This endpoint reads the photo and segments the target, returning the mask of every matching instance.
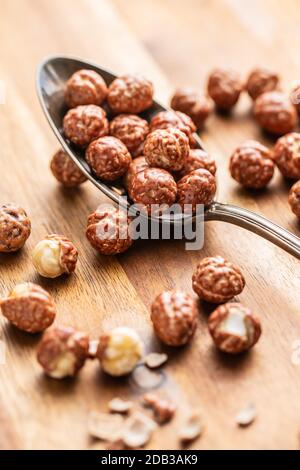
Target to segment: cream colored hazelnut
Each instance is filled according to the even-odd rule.
[[[77,250],[71,241],[63,236],[53,234],[40,241],[35,247],[33,251],[33,263],[36,269],[41,276],[51,278],[55,278],[65,273],[70,273],[75,270],[78,254]]]
[[[138,362],[142,358],[143,352],[143,344],[138,334],[133,329],[126,327],[118,327],[108,333],[101,336],[97,352],[97,356],[101,364],[103,370],[110,375],[115,376],[121,376],[129,374],[134,369]]]

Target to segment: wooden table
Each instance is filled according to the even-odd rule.
[[[117,258],[97,256],[85,238],[86,217],[105,198],[88,183],[79,190],[66,191],[60,188],[48,170],[48,161],[57,144],[42,114],[35,92],[35,69],[41,59],[49,53],[68,53],[92,60],[119,73],[141,71],[155,83],[157,97],[166,101],[176,85],[204,86],[205,76],[214,65],[230,65],[245,73],[254,65],[267,65],[281,72],[286,86],[300,75],[298,47],[300,14],[297,0],[282,2],[273,0],[241,2],[237,0],[202,1],[196,0],[143,0],[100,0],[0,0],[0,79],[6,82],[6,104],[0,106],[1,202],[15,201],[28,210],[33,224],[32,236],[21,253],[0,256],[0,295],[4,294],[19,281],[36,281],[53,293],[58,306],[58,323],[71,324],[85,330],[95,339],[103,329],[121,325],[134,326],[144,339],[148,351],[161,348],[154,338],[149,320],[149,306],[154,296],[164,289],[180,287],[191,293],[191,275],[199,259],[207,255],[220,254],[239,263],[248,283],[239,299],[260,315],[263,327],[263,336],[253,351],[241,357],[232,358],[217,354],[206,328],[208,309],[200,304],[199,327],[191,346],[177,351],[169,351],[170,359],[165,369],[168,379],[167,386],[179,404],[177,416],[173,423],[157,430],[149,448],[177,448],[176,429],[188,407],[201,408],[206,425],[205,434],[191,447],[203,449],[256,448],[262,449],[297,448],[300,428],[300,366],[292,362],[293,342],[300,338],[298,261],[269,243],[241,229],[219,223],[207,223],[204,249],[200,252],[185,251],[183,241],[138,242],[135,248]],[[45,377],[36,361],[35,350],[39,337],[22,334],[1,320],[1,338],[6,350],[6,364],[0,366],[0,449],[64,449],[101,448],[104,444],[90,440],[86,428],[87,414],[90,409],[105,410],[109,398],[118,395],[138,399],[141,392],[124,380],[113,380],[102,375],[95,363],[89,363],[76,380],[59,382]],[[244,97],[230,120],[213,116],[202,136],[207,148],[218,160],[219,199],[237,203],[267,216],[299,235],[299,227],[287,204],[288,185],[277,175],[268,189],[258,195],[239,189],[228,175],[228,157],[235,146],[248,137],[264,140],[250,117],[248,99]],[[63,233],[73,239],[81,253],[76,275],[51,281],[38,278],[30,261],[30,252],[37,241],[50,232]],[[236,413],[251,400],[257,405],[258,417],[254,424],[246,429],[239,429],[234,420]]]

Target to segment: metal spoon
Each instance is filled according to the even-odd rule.
[[[67,80],[75,71],[83,68],[93,69],[101,75],[108,85],[117,77],[113,74],[91,63],[64,56],[51,56],[42,61],[37,70],[37,90],[41,105],[49,123],[60,144],[91,182],[113,201],[119,204],[127,204],[122,196],[126,194],[123,188],[113,184],[104,183],[95,178],[84,158],[84,152],[76,149],[65,139],[62,128],[62,121],[67,109],[64,104],[64,87]],[[296,257],[300,259],[300,238],[262,216],[243,208],[214,201],[204,210],[204,221],[224,221],[244,228],[263,237]],[[142,114],[148,121],[158,112],[167,109],[154,100],[153,106]],[[195,134],[199,148],[203,148],[200,138]]]

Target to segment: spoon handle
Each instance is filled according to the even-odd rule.
[[[294,256],[300,259],[300,238],[264,217],[246,209],[229,204],[213,202],[205,214],[205,220],[209,221],[211,220],[227,222],[244,228],[262,237],[280,247]]]

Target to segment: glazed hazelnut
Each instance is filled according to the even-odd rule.
[[[153,101],[153,86],[151,82],[140,76],[124,75],[114,80],[109,86],[107,100],[111,109],[115,113],[131,113],[136,114],[145,110],[151,106]]]
[[[195,148],[196,142],[194,135],[193,135],[196,130],[196,127],[191,118],[187,114],[177,111],[170,110],[168,111],[162,111],[158,113],[151,119],[150,124],[150,133],[158,129],[166,129],[175,128],[186,134],[189,139],[189,143],[191,148]]]
[[[42,331],[49,327],[54,321],[56,314],[56,309],[54,301],[52,297],[48,292],[38,285],[29,282],[16,285],[13,290],[9,293],[7,297],[1,300],[0,304],[3,316],[18,329],[31,333],[37,333]]]
[[[75,269],[78,256],[78,252],[75,246],[68,238],[61,235],[51,234],[46,237],[35,246],[32,256],[34,265],[39,274],[44,277],[51,278],[55,278],[65,273],[68,274],[72,273]]]
[[[216,184],[215,177],[207,170],[203,168],[195,170],[180,179],[177,185],[177,202],[183,206],[187,204],[192,206],[193,211],[195,211],[197,205],[206,205],[210,204],[213,200],[215,195],[216,189]]]
[[[250,309],[239,303],[228,303],[218,307],[210,316],[208,322],[209,331],[217,348],[224,352],[232,354],[240,353],[249,349],[257,342],[261,334],[261,327],[259,319],[254,315]]]
[[[131,162],[132,161],[131,156],[125,145],[118,139],[114,137],[109,136],[98,139],[92,142],[87,149],[85,157],[88,163],[97,177],[107,181],[113,181],[125,174],[128,169]]]
[[[82,69],[74,73],[69,79],[66,84],[65,93],[65,101],[68,107],[73,108],[80,105],[87,105],[92,104],[97,105],[101,105],[107,94],[107,87],[104,80],[98,73],[93,70],[88,70]]]
[[[172,175],[165,170],[158,168],[145,168],[147,169],[137,172],[133,178],[130,190],[130,196],[134,202],[134,203],[144,205],[149,213],[158,211],[159,212],[163,211],[166,207],[170,206],[175,202],[177,191],[176,183]],[[159,209],[156,205],[160,205]]]
[[[189,154],[184,163],[183,170],[178,174],[182,177],[190,173],[195,170],[202,168],[207,170],[213,175],[215,175],[217,169],[215,159],[205,151],[201,149],[190,149]]]
[[[100,337],[97,353],[97,358],[99,359],[102,369],[108,374],[112,376],[123,376],[129,374],[136,366],[142,357],[143,353],[143,344],[138,334],[133,329],[126,327],[118,327],[105,334]]]
[[[59,326],[45,332],[38,346],[37,355],[37,360],[43,368],[45,373],[49,376],[56,379],[62,379],[68,377],[74,377],[83,366],[88,356],[89,339],[86,334],[78,331],[71,327]]]
[[[171,171],[178,171],[182,169],[190,151],[188,137],[178,129],[174,128],[168,129],[158,129],[152,132],[148,135],[144,144],[144,155],[149,166],[161,168]]]
[[[220,256],[203,258],[198,265],[193,275],[192,280],[193,289],[200,298],[208,302],[217,303],[224,303],[241,293],[245,285],[245,280],[239,267]]]
[[[122,141],[126,146],[132,156],[138,156],[143,154],[143,144],[147,135],[149,131],[149,127],[147,121],[143,119],[138,116],[130,114],[122,114],[115,117],[110,123],[110,134],[115,137]]]
[[[292,211],[300,220],[300,180],[299,180],[292,186],[289,192],[288,201]]]
[[[295,127],[297,122],[297,112],[289,97],[278,91],[273,91],[260,94],[254,103],[254,115],[259,125],[266,131],[275,135],[282,135],[292,131]]]
[[[196,329],[197,323],[197,309],[195,301],[190,295],[180,290],[174,290],[172,291],[166,291],[157,296],[151,307],[151,318],[155,333],[162,342],[170,346],[181,346],[187,344],[191,339]]]
[[[295,107],[299,115],[300,111],[300,81],[298,81],[294,83],[290,97],[292,103]]]
[[[22,248],[30,235],[31,231],[31,223],[24,209],[19,206],[12,203],[0,205],[0,252],[13,252]]]
[[[217,108],[221,110],[226,111],[230,110],[237,102],[239,98],[240,94],[242,90],[242,83],[239,76],[235,71],[227,69],[216,69],[209,75],[207,87],[208,95],[212,98],[215,103]]]
[[[142,156],[135,158],[130,164],[127,172],[125,175],[123,180],[124,186],[128,191],[130,196],[131,187],[134,176],[140,171],[145,170],[143,169],[149,168],[149,166],[144,156]]]
[[[124,252],[133,244],[133,240],[131,236],[129,227],[130,221],[126,212],[118,209],[112,205],[102,205],[98,207],[96,211],[89,216],[87,226],[86,234],[87,238],[93,247],[103,255],[116,255]]]
[[[274,147],[272,156],[273,160],[280,171],[284,177],[291,179],[300,179],[300,133],[293,132],[285,135],[278,139]]]
[[[212,112],[214,107],[213,101],[207,96],[198,94],[197,92],[191,88],[187,87],[177,88],[171,100],[170,104],[172,109],[182,112],[189,116],[192,120],[198,130],[203,127],[205,122],[209,116]]]
[[[78,167],[68,155],[67,153],[62,150],[58,150],[53,156],[50,163],[50,168],[54,176],[63,186],[68,187],[74,187],[78,186],[86,181],[87,179],[86,177]]]
[[[100,137],[108,135],[109,130],[109,124],[106,116],[106,112],[101,107],[94,105],[83,105],[69,110],[63,120],[63,130],[66,137],[68,139],[74,144],[81,147],[86,147],[94,140]]]
[[[274,173],[274,164],[271,158],[271,154],[268,148],[256,141],[249,140],[245,142],[236,149],[232,155],[230,161],[230,173],[233,178],[244,187],[254,189],[260,189],[265,187],[270,181]]]
[[[260,95],[266,92],[274,91],[274,90],[278,89],[279,81],[280,80],[278,74],[272,71],[265,68],[255,68],[249,75],[245,87],[250,97],[254,100]]]

